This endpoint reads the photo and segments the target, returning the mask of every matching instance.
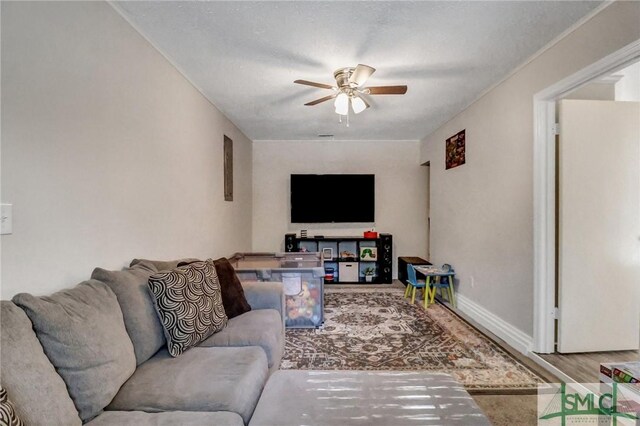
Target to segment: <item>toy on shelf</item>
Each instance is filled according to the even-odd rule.
[[[358,256],[354,253],[347,250],[343,250],[345,251],[340,252],[340,258],[343,259],[357,259]]]

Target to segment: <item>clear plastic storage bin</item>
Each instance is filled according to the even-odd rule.
[[[277,281],[283,283],[286,306],[286,327],[293,328],[307,328],[318,327],[324,322],[323,313],[324,296],[323,291],[324,277],[325,273],[320,253],[311,252],[297,253],[238,253],[229,259],[241,281]]]

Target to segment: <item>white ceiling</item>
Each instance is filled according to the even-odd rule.
[[[440,126],[537,51],[599,5],[598,1],[434,2],[367,1],[345,2],[260,2],[131,1],[115,3],[116,7],[157,47],[231,120],[252,140],[317,140],[319,134],[332,134],[339,140],[386,140],[421,139]],[[333,71],[339,67],[354,66],[360,62],[378,68],[367,85],[408,84],[408,93],[403,96],[368,96],[372,108],[351,117],[350,128],[339,123],[331,101],[307,108],[304,103],[331,93],[327,90],[295,85],[292,80],[303,79],[333,84]]]

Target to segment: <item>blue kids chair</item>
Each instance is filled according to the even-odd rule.
[[[417,279],[415,270],[412,264],[407,264],[408,283],[405,291],[404,298],[408,297],[411,293],[411,303],[414,304],[415,300],[416,288],[423,288],[424,304],[425,310],[428,306],[428,302],[430,291],[427,286],[425,281],[418,281]]]

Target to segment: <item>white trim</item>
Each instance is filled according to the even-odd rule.
[[[483,307],[479,305],[463,295],[456,294],[457,305],[457,309],[501,339],[518,351],[528,356],[531,349],[533,338]]]
[[[533,97],[534,121],[534,141],[533,145],[534,157],[533,173],[534,187],[534,351],[541,353],[550,353],[554,351],[555,268],[555,138],[553,127],[555,123],[555,107],[556,101],[577,88],[607,74],[615,72],[640,58],[640,39],[628,45],[587,67],[539,92]]]
[[[566,383],[574,383],[577,381],[572,378],[552,364],[547,361],[537,354],[533,352],[530,352],[528,358],[532,360],[537,364],[542,367],[547,371],[555,376],[562,381]]]
[[[534,264],[534,351],[542,353],[549,353],[554,351],[554,345],[555,333],[554,329],[555,309],[555,146],[555,102],[534,102],[534,130],[537,135],[541,135],[542,139],[539,143],[534,137]],[[536,164],[545,166],[536,167]]]
[[[640,40],[636,40],[617,51],[586,67],[572,75],[550,86],[534,95],[534,100],[539,101],[554,101],[592,80],[601,78],[606,74],[613,73],[633,63],[640,55]]]
[[[384,139],[330,139],[325,139],[256,139],[252,141],[259,143],[294,143],[301,142],[299,143],[314,142],[356,142],[360,143],[373,142],[382,142],[399,143],[397,144],[406,143],[420,143],[420,140],[410,139],[400,139],[398,140]]]

